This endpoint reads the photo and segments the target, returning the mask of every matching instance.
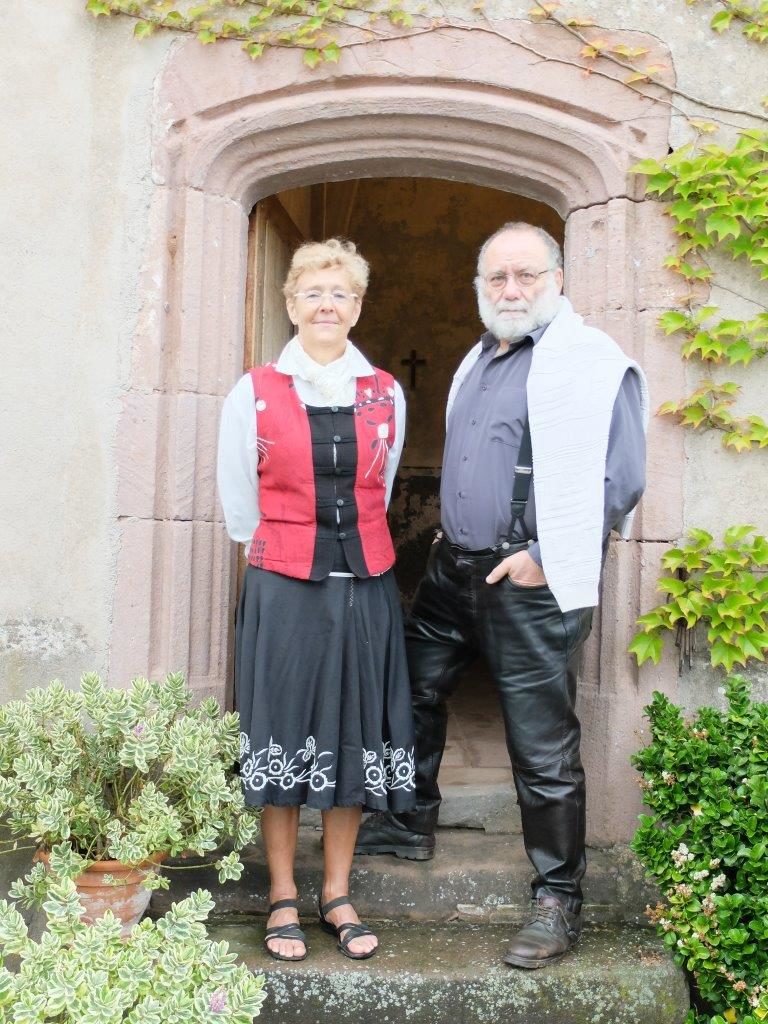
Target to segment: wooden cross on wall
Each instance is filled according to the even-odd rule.
[[[401,359],[401,365],[409,366],[410,370],[410,377],[409,390],[415,390],[416,386],[416,377],[417,367],[427,363],[426,359],[417,357],[416,349],[412,349],[408,358]]]

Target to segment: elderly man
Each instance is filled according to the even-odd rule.
[[[420,861],[433,857],[440,796],[437,778],[446,738],[446,704],[460,673],[480,654],[485,657],[500,695],[527,853],[535,870],[531,919],[514,937],[505,961],[518,967],[537,968],[555,962],[571,948],[580,935],[581,881],[585,871],[585,786],[575,705],[578,659],[590,629],[609,533],[619,527],[627,536],[630,514],[643,492],[647,393],[644,376],[607,335],[586,326],[562,294],[563,275],[560,245],[543,229],[524,223],[506,223],[480,249],[476,286],[480,316],[488,331],[459,366],[449,396],[441,491],[441,530],[435,542],[407,624],[408,655],[416,730],[416,811],[401,815],[376,814],[360,830],[357,854],[391,853]]]

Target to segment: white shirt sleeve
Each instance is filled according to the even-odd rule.
[[[386,508],[389,504],[394,480],[400,459],[404,442],[406,419],[406,405],[404,395],[400,385],[396,380],[394,385],[395,393],[394,401],[395,409],[395,440],[389,453],[385,470],[386,501]]]
[[[256,413],[252,381],[247,373],[235,386],[225,400],[222,411],[219,435],[217,473],[218,490],[228,533],[233,541],[249,545],[260,519],[258,496],[258,466]]]

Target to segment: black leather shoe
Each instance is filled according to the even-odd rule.
[[[389,812],[379,812],[370,816],[360,827],[354,853],[358,855],[392,854],[400,858],[416,860],[427,860],[434,857],[435,845],[435,834],[423,834],[410,831],[404,826]]]
[[[533,918],[515,935],[504,960],[508,964],[529,969],[535,969],[549,965],[561,959],[577,942],[581,933],[581,920],[579,915],[569,912],[560,901],[552,897],[540,897],[532,901]]]

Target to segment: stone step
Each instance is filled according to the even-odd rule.
[[[262,947],[263,922],[214,924],[212,937],[229,942],[230,950],[267,979],[267,996],[259,1020],[267,1024],[442,1024],[660,1024],[682,1024],[690,1002],[686,980],[653,932],[629,926],[595,926],[586,929],[577,947],[559,963],[537,971],[515,969],[503,964],[502,957],[510,939],[510,928],[497,925],[380,923],[375,926],[382,948],[374,958],[360,963],[347,960],[336,950],[335,939],[313,925],[306,927],[310,955],[304,962],[280,964],[271,958]]]
[[[436,857],[431,861],[412,862],[386,855],[354,857],[350,886],[360,916],[417,921],[444,921],[457,918],[493,922],[521,922],[529,910],[531,870],[520,836],[487,834],[479,830],[439,829]],[[588,849],[588,870],[584,885],[584,918],[591,923],[620,922],[643,924],[645,906],[657,902],[657,892],[643,877],[642,869],[627,847],[613,847],[606,850]],[[243,858],[245,867],[241,880],[218,886],[215,871],[207,866],[175,872],[170,869],[171,889],[153,893],[152,912],[160,915],[190,890],[201,886],[210,890],[217,904],[217,915],[265,913],[267,907],[268,877],[261,846],[253,846]],[[300,830],[295,872],[302,913],[312,913],[321,882],[322,864],[321,832],[304,826]]]

